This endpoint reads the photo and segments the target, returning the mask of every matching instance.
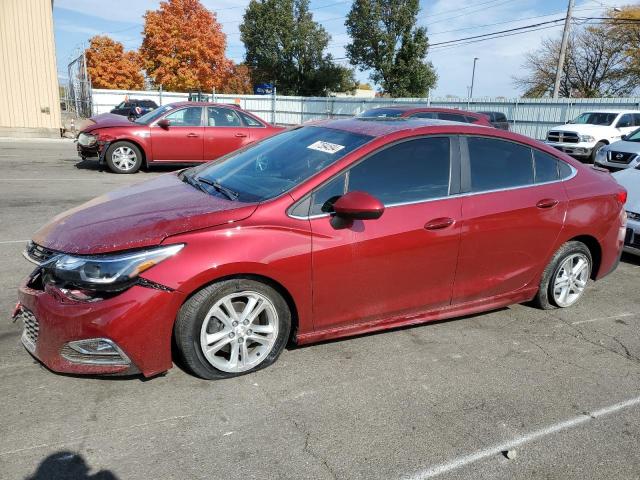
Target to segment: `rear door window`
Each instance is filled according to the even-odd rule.
[[[239,127],[243,125],[237,113],[233,110],[227,108],[215,107],[207,107],[208,115],[208,126],[213,127]]]
[[[552,156],[534,149],[533,151],[535,166],[535,183],[543,183],[559,180],[559,160]]]
[[[260,127],[264,127],[264,125],[257,120],[250,116],[242,112],[237,112],[241,117],[247,127],[253,128]]]
[[[534,173],[533,160],[530,148],[516,143],[497,139],[478,137],[467,137],[469,155],[470,171],[470,186],[472,192],[478,192],[494,190],[530,185],[534,184]]]
[[[410,116],[413,118],[433,119],[437,119],[437,114],[434,112],[420,112],[412,115]]]
[[[442,120],[452,121],[466,123],[470,123],[467,118],[467,117],[461,114],[442,113],[438,113],[438,118]]]

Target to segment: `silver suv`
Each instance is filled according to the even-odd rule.
[[[622,140],[615,142],[600,149],[597,153],[594,162],[597,165],[606,168],[611,171],[617,171],[630,168],[636,168],[640,166],[640,128],[621,138]]]

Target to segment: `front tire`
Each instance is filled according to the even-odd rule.
[[[604,143],[606,142],[599,141],[594,147],[591,152],[591,154],[589,158],[589,162],[592,164],[596,163],[595,162],[596,156],[599,150],[608,144]]]
[[[574,305],[581,299],[591,274],[593,263],[591,252],[584,243],[577,241],[570,241],[560,247],[544,270],[537,294],[533,302],[541,309],[567,308]]]
[[[291,327],[291,312],[284,298],[274,288],[264,283],[242,278],[218,282],[204,288],[192,296],[180,309],[174,328],[175,341],[184,364],[193,374],[205,379],[220,379],[233,377],[256,371],[274,363],[286,345]]]
[[[118,141],[109,146],[106,153],[106,162],[110,170],[115,173],[122,174],[129,174],[136,173],[140,168],[142,164],[142,154],[139,148],[133,143],[125,141]]]

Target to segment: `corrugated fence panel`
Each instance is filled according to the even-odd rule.
[[[491,98],[476,98],[470,101],[457,98],[393,98],[321,97],[272,96],[250,95],[215,94],[214,101],[221,103],[231,103],[236,104],[270,122],[282,125],[294,125],[329,118],[344,118],[356,115],[370,108],[404,105],[430,106],[477,111],[495,111],[504,113],[510,122],[512,131],[535,138],[544,139],[548,130],[554,126],[568,121],[587,111],[614,109],[629,109],[640,110],[640,97],[630,98],[571,99]],[[160,105],[188,99],[188,93],[162,92],[162,97],[158,91],[131,91],[94,89],[93,94],[93,108],[94,114],[107,112],[127,97],[139,99],[151,99]]]

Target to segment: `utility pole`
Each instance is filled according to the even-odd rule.
[[[471,108],[470,107],[470,101],[472,100],[473,96],[473,92],[475,75],[476,63],[479,58],[478,57],[474,57],[473,67],[472,72],[471,86],[469,88],[468,96],[467,109]]]
[[[558,98],[560,84],[562,77],[568,41],[573,8],[574,4],[574,0],[569,0],[565,21],[559,57],[554,85],[553,96],[554,100]]]

